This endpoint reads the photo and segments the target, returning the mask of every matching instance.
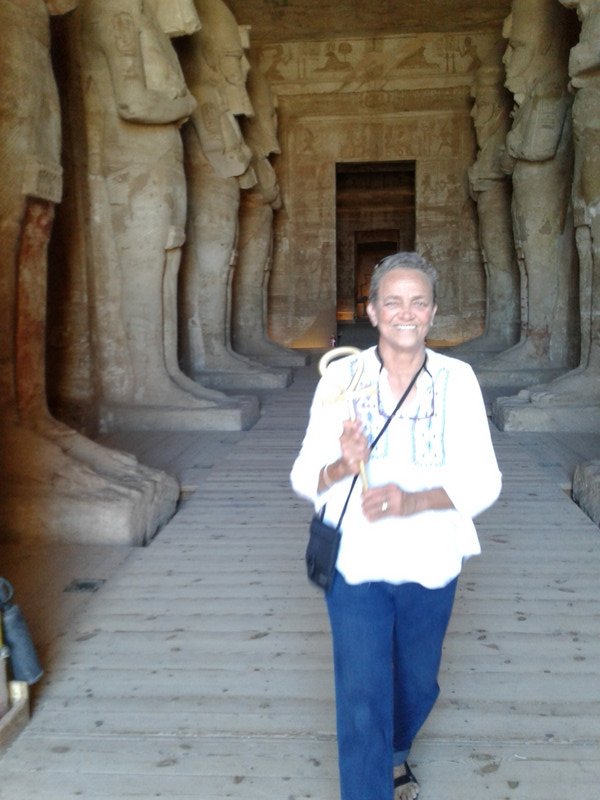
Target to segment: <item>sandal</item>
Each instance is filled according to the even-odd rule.
[[[405,774],[394,778],[394,789],[404,786],[412,782],[417,788],[417,794],[415,800],[418,800],[420,787],[416,778],[410,768],[407,762],[404,762]]]

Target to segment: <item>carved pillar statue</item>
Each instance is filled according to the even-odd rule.
[[[511,105],[508,93],[504,87],[503,48],[501,42],[487,54],[476,73],[471,92],[474,102],[471,114],[474,124],[478,147],[477,159],[468,171],[471,195],[477,206],[479,238],[486,278],[486,317],[484,334],[452,350],[454,355],[473,361],[480,361],[493,353],[506,349],[519,340],[520,314],[519,276],[512,230],[510,181],[502,168],[502,159],[507,134],[510,128],[510,115]]]
[[[282,207],[281,195],[276,175],[268,157],[281,152],[277,136],[277,118],[276,101],[263,74],[254,63],[247,78],[247,87],[255,116],[242,118],[241,125],[244,138],[252,153],[251,165],[258,181],[252,188],[242,191],[239,216],[238,258],[233,283],[232,326],[232,341],[235,351],[272,366],[300,366],[306,363],[305,357],[270,340],[267,331],[268,309],[268,288],[272,262],[274,212]]]
[[[193,381],[181,371],[177,357],[177,287],[181,249],[185,237],[186,189],[180,128],[197,104],[187,87],[169,35],[195,32],[200,24],[191,0],[148,0],[82,0],[72,31],[78,39],[84,98],[88,180],[91,208],[89,233],[95,303],[94,330],[102,396],[102,421],[105,429],[240,429],[256,420],[258,403],[252,398],[238,403]]]
[[[4,0],[0,5],[0,26],[4,43],[0,55],[0,165],[3,178],[0,188],[0,402],[0,532],[7,537],[39,537],[84,542],[141,544],[154,534],[158,526],[173,514],[179,491],[176,482],[163,473],[141,467],[133,457],[103,448],[50,416],[46,400],[45,359],[47,251],[56,204],[62,197],[62,171],[60,163],[61,124],[58,97],[50,62],[49,14],[63,14],[77,4],[68,0]]]
[[[558,378],[541,391],[531,393],[535,402],[552,402],[591,406],[600,404],[600,0],[560,0],[563,6],[577,10],[582,25],[579,42],[570,52],[569,71],[574,92],[573,115],[575,150],[575,174],[573,186],[573,202],[577,247],[579,258],[579,294],[581,333],[581,355],[579,367]]]
[[[251,151],[243,139],[237,117],[254,114],[246,89],[246,80],[249,67],[245,52],[249,45],[247,29],[238,26],[234,17],[222,0],[194,0],[203,27],[200,32],[181,42],[178,47],[187,83],[198,104],[183,132],[189,205],[186,245],[184,249],[180,287],[181,352],[185,371],[207,385],[222,389],[272,388],[286,386],[290,379],[289,372],[269,368],[235,352],[231,344],[232,277],[237,255],[238,221],[241,188],[249,188],[257,182],[251,164]]]
[[[578,369],[551,383],[543,399],[555,403],[566,403],[572,418],[581,419],[586,423],[585,430],[592,430],[595,434],[600,428],[600,0],[559,0],[566,7],[576,9],[581,23],[580,41],[570,52],[569,71],[575,95],[573,107],[576,163],[574,191],[575,220],[580,267],[581,358]],[[600,460],[577,465],[573,478],[573,498],[596,523],[600,526]]]
[[[483,371],[477,370],[484,384],[523,385],[555,377],[573,364],[577,348],[576,315],[576,265],[572,213],[570,197],[573,165],[572,131],[567,69],[569,42],[568,11],[553,0],[513,0],[511,13],[505,22],[504,35],[508,42],[504,60],[506,68],[506,86],[514,96],[513,125],[507,137],[507,167],[512,170],[513,193],[512,208],[515,242],[521,270],[522,316],[522,336],[518,344],[487,362]]]
[[[496,421],[506,430],[572,430],[596,433],[600,428],[600,225],[597,217],[600,205],[600,0],[559,0],[566,9],[576,9],[581,22],[579,42],[570,50],[569,69],[574,99],[572,110],[575,151],[574,176],[572,191],[576,242],[579,259],[579,310],[581,349],[579,366],[545,385],[523,390],[517,398],[500,398],[494,412]],[[574,494],[596,521],[600,520],[590,509],[599,507],[600,489],[597,479],[598,463],[578,467],[573,483]]]

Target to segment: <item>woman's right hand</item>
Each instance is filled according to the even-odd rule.
[[[369,460],[369,449],[368,442],[363,432],[360,422],[356,420],[346,420],[343,424],[343,431],[340,438],[341,457],[335,461],[322,467],[319,474],[318,491],[322,492],[349,476],[359,474],[362,466]]]
[[[355,475],[359,473],[361,464],[367,464],[369,457],[369,446],[360,421],[358,420],[346,420],[343,424],[343,431],[340,438],[341,456],[341,465],[344,469],[347,475]]]

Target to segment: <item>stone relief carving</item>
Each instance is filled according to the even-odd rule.
[[[223,0],[194,0],[203,28],[181,46],[180,55],[188,84],[197,101],[197,106],[183,132],[189,201],[186,243],[180,285],[181,352],[186,372],[210,386],[236,390],[285,386],[292,379],[289,372],[270,369],[235,352],[231,344],[231,310],[233,273],[237,257],[238,219],[241,188],[251,188],[257,180],[251,164],[252,153],[243,138],[237,117],[252,116],[254,112],[245,86],[249,67],[246,54],[249,44],[248,30],[240,28]]]
[[[140,544],[152,536],[160,524],[173,514],[179,491],[175,481],[162,473],[140,466],[134,457],[104,448],[51,417],[46,401],[45,354],[47,251],[56,204],[62,197],[62,171],[60,161],[61,124],[58,97],[50,62],[49,13],[63,14],[73,9],[76,3],[38,0],[5,0],[0,6],[0,25],[3,37],[0,76],[0,161],[3,177],[0,193],[0,262],[2,314],[0,401],[2,405],[0,438],[1,444],[0,518],[4,535],[20,537],[43,536],[68,540]]]
[[[504,35],[508,42],[504,60],[506,71],[506,86],[514,96],[513,124],[507,138],[506,170],[512,173],[513,196],[512,203],[513,230],[520,269],[522,304],[522,335],[518,344],[490,360],[479,374],[484,384],[521,385],[555,377],[573,364],[574,352],[572,330],[574,316],[575,248],[570,196],[573,162],[572,129],[567,69],[569,42],[563,31],[568,29],[565,9],[553,0],[514,0],[511,14],[505,22]]]
[[[486,314],[484,334],[453,350],[454,355],[480,361],[488,357],[490,353],[499,352],[515,344],[519,340],[520,313],[519,277],[512,230],[510,181],[502,168],[502,159],[507,134],[510,128],[510,98],[504,86],[504,69],[502,63],[502,42],[490,51],[476,73],[471,93],[474,101],[471,113],[476,133],[478,151],[476,160],[471,166],[468,173],[471,197],[477,203],[478,232],[486,279]]]
[[[315,89],[321,84],[331,86],[330,91],[403,90],[407,81],[414,81],[426,75],[464,76],[473,72],[481,61],[480,53],[488,50],[494,38],[484,34],[467,36],[440,34],[416,34],[379,37],[375,39],[342,39],[320,42],[291,42],[283,44],[266,44],[259,51],[259,66],[270,84],[285,84],[285,93],[298,93],[298,86],[308,83]]]
[[[478,278],[481,262],[467,252],[465,242],[475,237],[474,214],[465,210],[465,204],[471,206],[465,176],[472,159],[470,120],[463,112],[443,109],[433,121],[431,114],[419,114],[411,109],[411,113],[370,118],[369,124],[347,112],[332,124],[325,113],[321,119],[300,118],[288,127],[284,150],[294,156],[286,161],[288,192],[301,185],[303,191],[294,193],[289,226],[291,245],[284,264],[276,262],[276,272],[282,271],[289,276],[303,276],[302,298],[297,297],[294,307],[294,323],[303,338],[299,340],[287,329],[277,328],[278,338],[306,343],[331,324],[326,321],[325,311],[335,300],[332,296],[331,272],[335,264],[335,226],[332,166],[336,161],[354,160],[366,151],[382,160],[419,159],[416,194],[418,202],[417,246],[421,249],[435,247],[436,263],[443,264],[445,291],[452,295],[453,307],[464,294],[464,288],[474,282],[477,305],[462,319],[447,306],[446,316],[452,326],[472,336],[480,331],[479,322],[483,300],[483,281]],[[440,144],[425,134],[435,121],[435,127],[448,139]],[[436,319],[436,338],[443,339],[448,326],[443,316]],[[430,176],[432,182],[429,202],[420,182]],[[452,200],[448,205],[435,193],[440,186]],[[357,127],[362,131],[362,151],[355,135]],[[331,254],[331,261],[326,259],[325,253]]]
[[[243,118],[241,123],[244,139],[252,153],[251,165],[257,180],[253,187],[242,192],[239,215],[238,259],[233,282],[232,327],[232,341],[235,351],[271,366],[292,366],[306,364],[306,358],[300,354],[279,345],[269,339],[267,330],[268,310],[268,290],[272,261],[274,212],[281,209],[282,201],[277,177],[269,159],[271,155],[281,153],[277,135],[277,119],[276,100],[265,78],[255,64],[249,71],[247,86],[255,116]]]
[[[265,76],[270,83],[275,83],[279,81],[285,81],[289,76],[285,74],[286,68],[293,60],[293,55],[287,45],[277,44],[271,46],[265,47],[262,53],[262,59],[259,68],[263,69]]]

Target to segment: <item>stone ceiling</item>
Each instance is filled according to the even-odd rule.
[[[330,38],[359,37],[374,35],[438,32],[492,31],[501,29],[502,22],[509,12],[512,0],[226,0],[238,23],[251,25],[251,40],[256,43],[268,43],[301,40],[322,40]]]

